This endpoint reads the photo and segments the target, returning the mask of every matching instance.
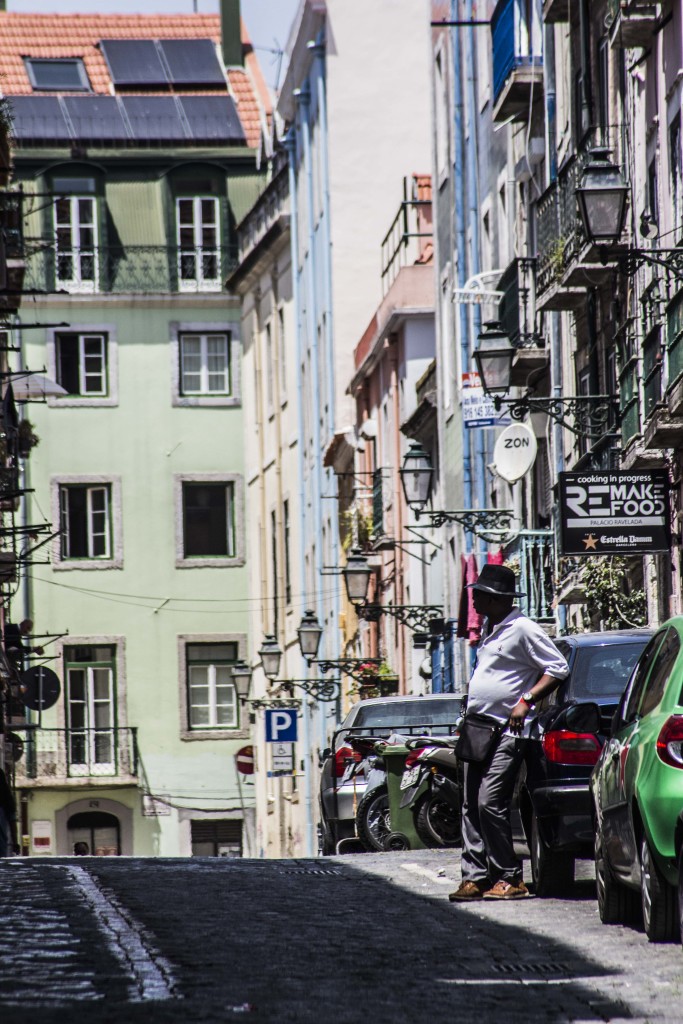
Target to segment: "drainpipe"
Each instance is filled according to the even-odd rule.
[[[322,217],[320,223],[323,267],[323,308],[325,315],[325,336],[327,401],[328,409],[328,436],[332,437],[337,427],[335,347],[334,339],[332,271],[331,209],[329,175],[327,109],[327,91],[324,32],[320,32],[314,44],[309,44],[317,60],[317,94],[318,124],[320,135],[322,202]],[[340,657],[340,641],[338,625],[341,613],[340,594],[338,588],[333,588],[331,644],[328,648],[329,655],[334,661]],[[330,525],[331,533],[330,540],[332,565],[340,565],[340,551],[338,513],[338,503],[333,501],[331,505]],[[326,493],[332,493],[336,484],[332,470],[328,469],[325,476]],[[320,707],[322,736],[326,738],[326,706],[321,702]],[[322,622],[324,611],[320,598],[318,612]]]
[[[467,281],[466,248],[466,223],[464,207],[464,195],[466,183],[462,176],[465,165],[462,85],[461,72],[460,29],[455,25],[451,30],[451,41],[453,52],[453,103],[454,163],[452,168],[454,201],[453,205],[454,219],[453,231],[455,236],[457,259],[457,286],[462,288]],[[467,508],[473,507],[471,449],[469,431],[462,423],[461,427],[463,462],[463,505]],[[459,314],[461,363],[463,373],[470,370],[469,334],[469,319],[466,304],[459,303]],[[468,680],[471,667],[464,648],[461,644],[461,663],[464,679]],[[459,0],[450,0],[450,21],[459,21]],[[472,534],[464,531],[464,545],[466,554],[472,553]],[[433,673],[437,666],[433,665]]]
[[[304,399],[301,372],[303,350],[299,277],[299,236],[297,180],[297,131],[292,126],[283,141],[288,154],[288,165],[290,204],[290,234],[292,297],[295,315],[295,334],[297,401],[299,512],[299,570],[301,593],[305,595],[306,581],[304,538],[308,537],[305,494],[304,435],[303,406]],[[305,847],[307,856],[313,856],[314,852],[312,787],[311,783],[309,707],[306,697],[302,701],[302,742],[305,760],[304,785],[304,797],[306,838]]]
[[[467,30],[468,56],[467,81],[467,117],[469,124],[467,136],[467,175],[468,217],[470,236],[470,265],[469,272],[472,277],[480,272],[479,190],[477,151],[477,127],[478,123],[476,89],[476,54],[474,29],[471,25]],[[488,456],[487,431],[478,428],[475,432],[475,439],[477,458],[477,505],[481,508],[488,507],[486,485]],[[476,304],[473,309],[473,332],[476,336],[481,328],[481,308]],[[467,0],[466,7],[465,20],[472,21],[474,17],[472,0]],[[481,542],[481,553],[485,554],[485,544]]]
[[[463,139],[463,105],[461,73],[460,35],[458,27],[452,27],[451,34],[453,51],[454,123],[454,164],[453,168],[454,200],[454,232],[456,241],[457,263],[457,285],[463,287],[467,279],[466,254],[466,239],[464,201],[465,182],[462,176],[462,172],[465,165]],[[463,496],[464,506],[468,508],[472,507],[472,489],[470,448],[468,432],[463,425]],[[465,304],[459,303],[461,363],[463,372],[469,370],[468,316]],[[458,0],[450,0],[450,16],[452,21],[458,20]],[[471,535],[465,532],[466,552],[471,552]]]
[[[557,180],[556,76],[555,39],[554,24],[544,23],[543,46],[543,62],[546,117],[546,187]],[[562,398],[562,347],[561,316],[559,312],[551,312],[550,317],[550,361],[551,392],[554,398]],[[559,422],[552,421],[552,438],[549,454],[551,469],[555,471],[555,480],[559,473],[564,471],[563,428]],[[559,510],[556,503],[552,511],[554,530],[554,566],[558,565],[560,556],[558,544],[559,530]],[[566,607],[558,604],[555,609],[556,632],[563,633],[566,627]]]
[[[316,538],[316,563],[314,568],[316,581],[322,579],[323,561],[322,541],[323,531],[322,500],[322,453],[321,430],[320,359],[318,332],[318,294],[316,290],[316,247],[315,214],[312,158],[310,132],[310,109],[311,95],[308,82],[297,93],[301,123],[303,146],[303,163],[306,179],[306,206],[308,233],[308,256],[306,264],[307,282],[306,308],[309,346],[311,354],[310,393],[312,400],[313,433],[312,496],[313,511],[311,536]],[[322,609],[319,585],[316,589],[316,608]]]

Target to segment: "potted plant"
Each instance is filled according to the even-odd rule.
[[[40,439],[34,431],[33,426],[29,420],[24,419],[19,422],[17,434],[17,440],[18,454],[20,458],[24,459],[28,457],[32,448],[38,444]]]
[[[358,687],[350,692],[357,692],[362,699],[371,697],[388,696],[398,693],[399,683],[399,675],[383,660],[380,664],[370,662],[363,664],[359,667]]]

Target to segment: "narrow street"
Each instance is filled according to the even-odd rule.
[[[681,945],[651,946],[641,931],[599,923],[590,863],[580,863],[574,899],[450,905],[446,897],[459,879],[458,853],[418,851],[291,861],[201,859],[185,860],[103,859],[6,861],[0,865],[0,1017],[5,1024],[35,1020],[48,1024],[76,1018],[80,1022],[221,1022],[244,1018],[255,1022],[381,1022],[412,1022],[418,1019],[501,1022],[681,1021]]]

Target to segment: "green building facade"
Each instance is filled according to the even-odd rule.
[[[235,753],[249,741],[249,728],[231,679],[231,664],[247,655],[248,587],[245,543],[245,495],[239,300],[223,291],[236,254],[234,226],[257,198],[259,182],[252,139],[235,102],[234,80],[244,69],[225,70],[218,47],[219,18],[197,18],[196,37],[172,41],[203,47],[204,70],[183,85],[170,60],[161,63],[169,83],[125,83],[116,46],[99,40],[96,17],[91,18],[93,47],[104,53],[113,85],[109,96],[40,89],[9,99],[15,113],[15,176],[24,193],[24,229],[28,258],[22,319],[41,326],[16,330],[17,362],[42,372],[52,383],[43,400],[22,407],[40,440],[26,464],[24,524],[51,523],[53,537],[29,557],[30,566],[12,609],[13,618],[32,618],[35,634],[65,634],[45,641],[45,654],[62,687],[54,706],[13,723],[26,744],[15,777],[30,854],[72,854],[77,843],[87,843],[88,853],[150,855],[238,855],[252,852],[253,802],[249,780],[236,774]],[[174,18],[147,18],[146,39],[162,55]],[[78,73],[90,68],[86,51]]]

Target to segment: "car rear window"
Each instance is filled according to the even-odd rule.
[[[595,647],[578,647],[572,670],[567,696],[572,699],[589,700],[612,699],[618,701],[625,689],[638,657],[648,643],[649,637],[621,643],[603,645]]]
[[[402,703],[398,701],[389,704],[360,707],[352,723],[352,729],[363,728],[387,728],[391,731],[411,730],[415,731],[422,727],[428,727],[434,734],[450,732],[461,714],[461,701],[456,698],[452,700],[431,700],[426,698],[422,700]]]

